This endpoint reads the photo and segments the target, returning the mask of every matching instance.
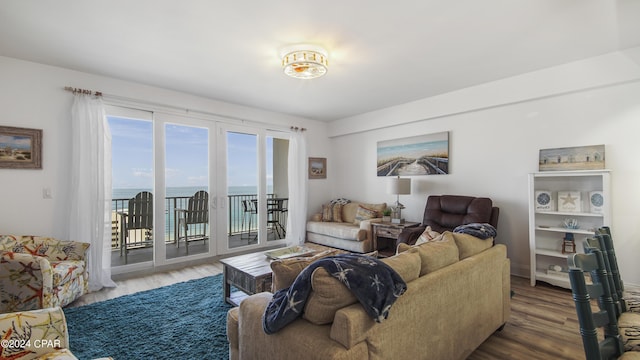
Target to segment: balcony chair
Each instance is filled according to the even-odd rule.
[[[625,352],[625,343],[628,343],[628,339],[621,335],[618,326],[619,321],[610,291],[603,254],[599,249],[592,249],[589,254],[574,254],[567,259],[569,267],[569,277],[580,328],[586,360],[617,359],[640,359],[640,352],[635,351]],[[592,297],[597,299],[599,311],[593,313],[591,301]],[[598,328],[602,328],[603,340],[598,339]],[[591,283],[587,284],[585,273],[590,273]]]
[[[176,246],[179,248],[182,232],[184,229],[184,240],[187,255],[189,253],[188,246],[189,241],[193,241],[202,240],[204,244],[208,238],[207,230],[208,220],[208,192],[202,190],[197,192],[188,200],[187,209],[175,209],[175,217],[177,221],[177,229]],[[193,225],[191,229],[191,235],[189,235],[189,225]]]
[[[31,236],[0,235],[0,313],[30,310],[66,305],[88,292],[87,251],[89,247],[88,243],[58,240],[54,238]]]
[[[241,227],[241,240],[244,239],[243,235],[245,231],[245,225],[247,222],[247,216],[248,218],[248,222],[247,237],[248,243],[251,243],[252,241],[257,239],[257,231],[253,238],[251,238],[251,232],[253,220],[254,216],[257,215],[257,210],[256,203],[252,200],[242,200],[243,214],[242,222]]]
[[[127,255],[129,250],[133,248],[141,248],[153,246],[153,193],[144,191],[139,193],[133,198],[129,199],[128,204],[127,212],[119,212],[121,228],[120,237],[120,256],[124,253],[125,261],[125,265],[128,261]],[[141,232],[140,239],[136,236],[135,242],[131,241],[131,230],[138,230]]]
[[[283,198],[276,198],[272,199],[267,199],[267,209],[268,215],[267,224],[271,227],[274,234],[279,239],[286,237],[286,215],[288,210],[286,205],[287,199]]]
[[[453,231],[457,226],[472,223],[488,223],[497,229],[499,213],[499,207],[494,207],[490,198],[464,196],[456,195],[430,195],[427,200],[421,225],[416,227],[406,228],[399,235],[396,246],[401,243],[413,245],[428,225],[434,231],[441,233],[447,231]]]

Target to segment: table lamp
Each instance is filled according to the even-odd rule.
[[[387,193],[396,195],[397,197],[396,203],[392,207],[392,223],[400,224],[404,223],[404,219],[401,216],[401,211],[405,206],[399,202],[399,195],[406,195],[411,193],[411,178],[401,178],[398,176],[397,178],[393,178],[389,179],[387,186]]]

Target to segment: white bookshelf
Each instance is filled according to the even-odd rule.
[[[536,281],[543,281],[556,286],[570,288],[568,276],[564,273],[567,269],[567,254],[562,253],[563,239],[566,233],[572,233],[576,244],[576,252],[583,252],[583,240],[593,235],[596,229],[602,226],[610,226],[611,209],[610,202],[610,170],[605,170],[583,171],[557,171],[541,172],[529,174],[529,233],[530,255],[530,276],[531,286],[535,286]],[[580,193],[580,201],[575,200],[577,205],[575,211],[558,211],[558,192],[565,192]],[[543,210],[537,209],[538,205],[542,207],[543,201],[535,199],[541,192],[548,192],[552,197],[551,207]],[[578,229],[569,229],[563,226],[563,221],[568,218],[578,220]],[[591,204],[597,202],[589,197],[598,191],[604,200],[601,207],[597,208]],[[555,265],[563,268],[560,272],[549,268]],[[568,198],[564,197],[561,202]]]

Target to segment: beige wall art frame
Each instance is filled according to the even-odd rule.
[[[33,129],[3,126],[0,126],[0,168],[7,169],[42,169],[42,129]]]
[[[309,157],[308,168],[308,175],[309,179],[326,179],[327,173],[326,166],[326,158]]]

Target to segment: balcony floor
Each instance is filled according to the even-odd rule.
[[[127,256],[127,264],[131,264],[152,261],[153,257],[153,247],[144,247],[146,248],[130,249]],[[166,243],[166,254],[168,259],[186,256],[186,249],[182,241],[179,248],[177,247],[175,243]],[[200,240],[189,242],[189,255],[204,253],[208,252],[209,241],[204,242]],[[241,238],[240,234],[229,236],[228,240],[231,248],[237,248],[248,244],[248,240],[246,238],[246,234]],[[125,265],[125,257],[120,255],[120,249],[117,250],[113,250],[111,256],[111,266],[113,267]],[[277,236],[273,236],[273,231],[268,231],[268,242],[277,238]]]

